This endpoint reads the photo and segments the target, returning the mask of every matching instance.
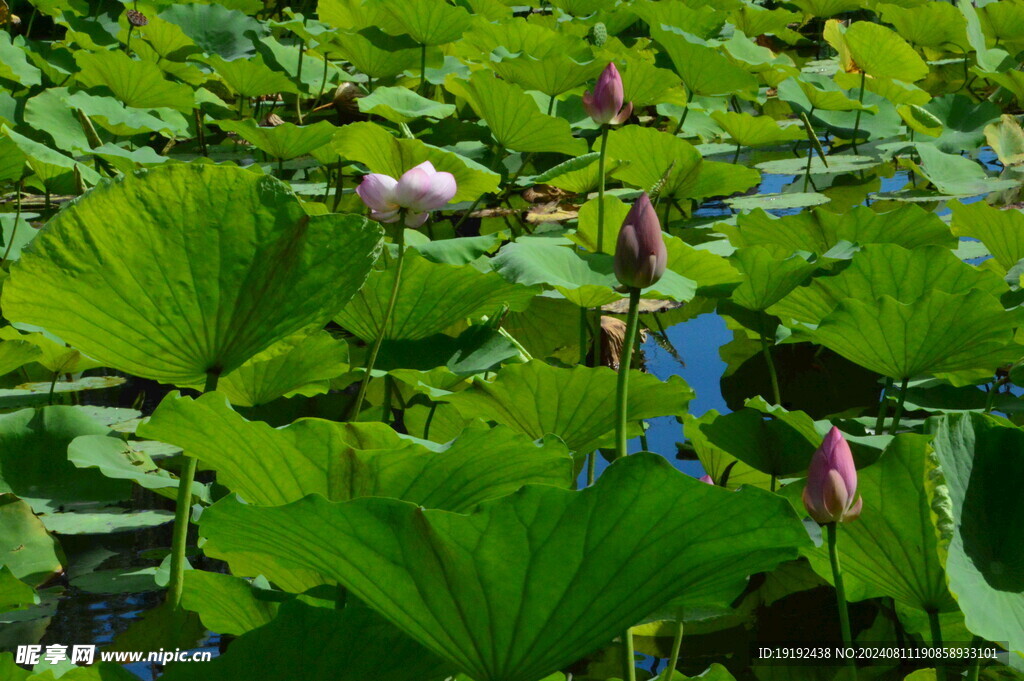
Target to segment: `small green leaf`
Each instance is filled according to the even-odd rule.
[[[438,102],[428,99],[405,87],[378,87],[370,94],[357,100],[360,111],[364,113],[373,113],[395,123],[407,123],[422,117],[436,119],[445,118],[455,112],[455,106]]]
[[[288,160],[308,154],[331,143],[337,127],[327,121],[319,121],[311,125],[301,126],[286,122],[275,126],[262,127],[250,118],[238,121],[228,120],[218,121],[217,124],[226,131],[234,132],[254,146],[275,159]]]

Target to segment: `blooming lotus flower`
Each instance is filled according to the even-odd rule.
[[[364,176],[356,192],[362,200],[371,210],[371,217],[381,222],[390,223],[396,222],[403,217],[406,227],[417,228],[425,222],[429,213],[445,206],[457,193],[457,184],[452,173],[437,171],[428,160],[407,171],[397,180],[387,175],[372,172]]]
[[[644,193],[635,202],[626,217],[619,233],[615,252],[614,263],[615,274],[620,283],[628,287],[643,289],[655,284],[663,276],[667,263],[667,251],[662,235],[661,225],[648,195]]]
[[[862,498],[857,495],[857,474],[852,454],[849,445],[838,428],[833,427],[826,436],[823,442],[813,455],[809,469],[807,483],[803,493],[803,501],[808,513],[816,522],[823,524],[852,521],[859,517],[862,506]]]
[[[711,476],[706,474],[699,478],[699,481],[713,486],[715,485],[715,483]]]
[[[609,63],[599,76],[593,92],[585,92],[583,96],[583,105],[588,115],[599,125],[611,124],[616,125],[623,123],[630,117],[633,107],[631,102],[623,106],[624,96],[622,79],[614,63]]]

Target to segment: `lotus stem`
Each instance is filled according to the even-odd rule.
[[[588,340],[588,316],[586,307],[581,307],[579,317],[579,342],[580,346],[579,363],[581,366],[585,366],[587,362],[587,357],[589,345]]]
[[[997,394],[1002,381],[998,380],[993,381],[989,390],[986,400],[985,413],[987,414],[992,412]]]
[[[940,619],[938,611],[934,609],[928,609],[927,611],[930,628],[932,647],[941,648],[943,644]],[[948,677],[948,671],[940,653],[936,658],[936,674],[938,681],[946,681]]]
[[[770,347],[767,337],[763,332],[760,336],[762,348],[762,352],[767,365],[773,394],[774,403],[777,405],[782,405],[779,382]]]
[[[672,681],[675,672],[679,657],[684,630],[684,626],[682,621],[678,621],[674,623],[675,625],[675,632],[671,651],[667,666],[665,670],[666,675],[666,681]]]
[[[857,139],[859,132],[859,127],[862,113],[862,109],[858,108],[856,113],[854,133],[852,143],[853,149],[856,154],[858,152]],[[862,104],[864,95],[866,73],[861,71],[860,83],[858,99],[858,102]]]
[[[191,506],[192,491],[198,460],[184,453],[184,465],[179,479],[172,539],[169,583],[167,599],[174,611],[180,609],[183,587],[184,566]],[[205,394],[216,390],[219,378],[219,371],[209,370],[207,374],[203,392]]]
[[[979,651],[976,651],[976,656],[973,660],[967,672],[967,681],[978,681],[982,664],[982,658]],[[980,636],[974,636],[972,642],[972,648],[978,648],[983,640]]]
[[[635,339],[637,333],[639,314],[640,289],[631,286],[629,291],[630,295],[626,334],[623,344],[617,383],[617,415],[616,428],[617,458],[625,457],[627,453],[627,414],[629,374]]]
[[[844,586],[837,544],[838,524],[833,522],[825,525],[825,530],[828,536],[828,543],[830,559],[836,593],[841,632],[844,647],[850,647],[852,643],[852,638]],[[855,662],[851,658],[849,662],[855,680],[857,675]]]
[[[339,160],[337,167],[337,173],[332,211],[337,213],[342,194],[344,175],[344,168],[343,161]]]
[[[635,657],[634,644],[631,629],[627,628],[623,635],[624,649],[623,661],[624,681],[636,681],[635,664]]]
[[[393,395],[394,385],[393,378],[388,374],[384,379],[384,394],[382,408],[382,415],[381,422],[387,424],[390,420],[392,411],[391,407]]]
[[[596,478],[596,472],[595,468],[596,464],[596,452],[591,451],[587,456],[587,485],[591,487],[594,483]]]
[[[304,122],[301,104],[302,96],[301,92],[302,88],[302,75],[305,52],[306,45],[304,40],[300,40],[299,51],[299,57],[298,61],[296,83],[297,89],[295,107],[296,107],[297,121],[299,125],[303,125]]]
[[[419,86],[419,93],[422,94],[425,92],[427,80],[426,77],[426,44],[420,44],[420,68],[421,78]]]
[[[889,429],[889,434],[895,434],[899,426],[901,417],[903,412],[905,398],[906,398],[907,387],[909,379],[908,378],[904,378],[901,383],[900,392],[897,403]]]
[[[883,429],[887,411],[887,397],[889,392],[892,388],[893,383],[893,379],[887,377],[885,385],[882,392],[879,404],[878,415],[876,421],[874,430],[876,435],[881,434]]]
[[[556,99],[554,95],[551,95],[549,101],[547,112],[548,117],[553,115],[553,113]]]
[[[400,288],[404,257],[404,214],[397,230],[396,243],[398,250],[395,267],[395,276],[389,300],[381,327],[372,347],[366,363],[365,374],[360,386],[349,420],[356,421],[362,408],[367,388],[371,380],[372,371],[394,310]]]
[[[603,126],[601,133],[601,148],[599,154],[599,177],[598,196],[599,200],[598,211],[598,252],[604,252],[604,219],[605,215],[604,202],[606,175],[606,151],[608,131],[608,126]]]
[[[22,205],[22,198],[23,180],[19,180],[16,186],[16,210],[14,224],[12,229],[10,238],[0,262],[7,261],[14,241],[16,236],[18,227],[21,221]]]

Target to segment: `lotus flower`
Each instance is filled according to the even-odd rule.
[[[390,223],[396,222],[403,217],[406,227],[417,228],[425,222],[429,213],[445,206],[457,193],[457,185],[454,176],[447,172],[438,172],[428,160],[407,171],[397,180],[387,175],[372,172],[364,176],[356,192],[362,200],[371,210],[371,217],[381,222]]]
[[[853,458],[849,445],[838,428],[833,427],[826,436],[823,442],[813,455],[809,469],[807,483],[803,493],[803,502],[810,516],[820,524],[851,521],[859,517],[862,506],[862,498],[857,495],[857,475]]]
[[[583,96],[583,105],[590,118],[600,125],[617,125],[623,123],[630,117],[633,107],[631,102],[623,106],[624,96],[622,79],[614,63],[609,63],[599,76],[593,92],[585,92]]]
[[[633,205],[626,217],[619,233],[615,252],[614,265],[616,277],[624,286],[641,289],[649,287],[660,280],[666,268],[667,262],[667,251],[662,235],[661,226],[647,193],[643,193]]]
[[[715,485],[715,483],[711,476],[706,474],[699,478],[699,481],[713,486]]]

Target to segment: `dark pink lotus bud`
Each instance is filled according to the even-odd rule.
[[[803,501],[809,515],[820,524],[851,521],[859,517],[862,506],[862,498],[857,495],[857,475],[854,460],[849,445],[838,428],[833,427],[826,436],[823,442],[814,454],[809,468],[807,482],[803,494]]]
[[[699,481],[713,486],[715,485],[715,483],[711,476],[706,474],[699,478]]]
[[[647,288],[660,280],[666,268],[667,262],[667,251],[662,235],[661,225],[647,193],[643,193],[635,202],[626,217],[618,236],[614,259],[614,266],[616,277],[624,286],[641,289]]]
[[[136,27],[145,27],[148,23],[148,19],[143,13],[133,9],[126,10],[126,16],[131,26]]]
[[[585,92],[583,96],[583,105],[590,118],[600,125],[617,125],[627,121],[631,114],[633,106],[631,102],[623,106],[624,94],[622,79],[614,63],[609,63],[599,77],[593,92]]]

